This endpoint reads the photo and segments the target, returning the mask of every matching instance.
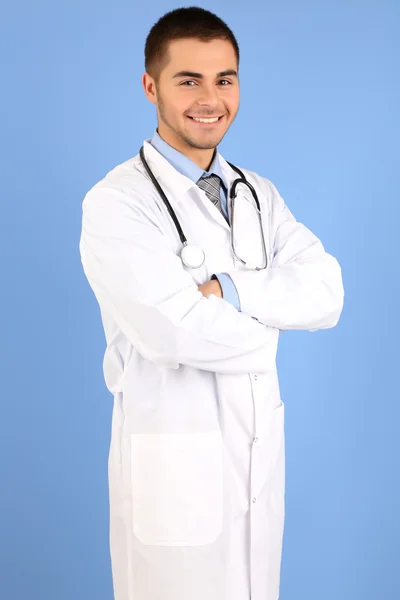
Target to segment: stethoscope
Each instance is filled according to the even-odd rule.
[[[268,263],[265,238],[262,223],[260,203],[256,191],[250,182],[248,182],[244,174],[239,168],[228,162],[229,166],[239,175],[239,178],[235,179],[231,186],[230,192],[231,208],[231,246],[234,256],[249,269],[262,270],[266,268]],[[234,229],[234,210],[235,200],[237,196],[236,188],[239,183],[245,184],[250,190],[253,198],[256,204],[256,209],[258,217],[265,260],[265,265],[261,267],[257,266],[249,261],[246,262],[240,258],[236,252],[233,233]],[[174,211],[163,190],[151,170],[145,158],[143,145],[140,150],[140,158],[151,180],[167,208],[176,228],[183,246],[180,257],[184,265],[194,269],[199,268],[205,263],[205,254],[202,248],[196,245],[188,244],[187,240]]]

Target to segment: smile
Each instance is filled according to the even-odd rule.
[[[198,123],[207,124],[214,124],[218,122],[218,121],[222,119],[222,116],[218,117],[207,118],[199,117],[193,117],[189,116],[190,119]]]

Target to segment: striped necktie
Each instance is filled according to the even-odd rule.
[[[217,207],[219,211],[223,214],[220,196],[220,189],[221,181],[218,175],[213,174],[209,176],[204,176],[200,178],[197,182],[198,187],[202,189],[206,194],[213,204]]]

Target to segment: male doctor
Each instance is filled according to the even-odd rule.
[[[344,298],[340,266],[313,233],[295,219],[271,182],[256,173],[241,169],[258,195],[267,254],[264,258],[255,203],[245,184],[238,185],[235,233],[240,260],[233,254],[231,243],[232,210],[229,191],[238,175],[216,149],[235,118],[239,105],[239,47],[231,30],[219,17],[199,7],[177,9],[163,16],[152,28],[146,40],[143,91],[157,109],[158,127],[152,138],[144,142],[144,158],[167,198],[188,241],[205,251],[205,262],[194,269],[181,261],[182,242],[172,216],[138,154],[112,170],[88,192],[83,202],[83,220],[80,247],[83,268],[100,307],[107,343],[104,364],[105,381],[114,398],[109,468],[110,504],[110,544],[115,600],[278,600],[284,519],[284,407],[280,395],[275,361],[280,330],[322,330],[337,325]],[[260,263],[249,268],[250,255]]]

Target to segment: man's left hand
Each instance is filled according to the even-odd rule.
[[[223,298],[222,289],[218,279],[214,279],[209,281],[202,285],[198,286],[199,291],[204,295],[202,296],[207,296],[213,294],[220,298]]]

